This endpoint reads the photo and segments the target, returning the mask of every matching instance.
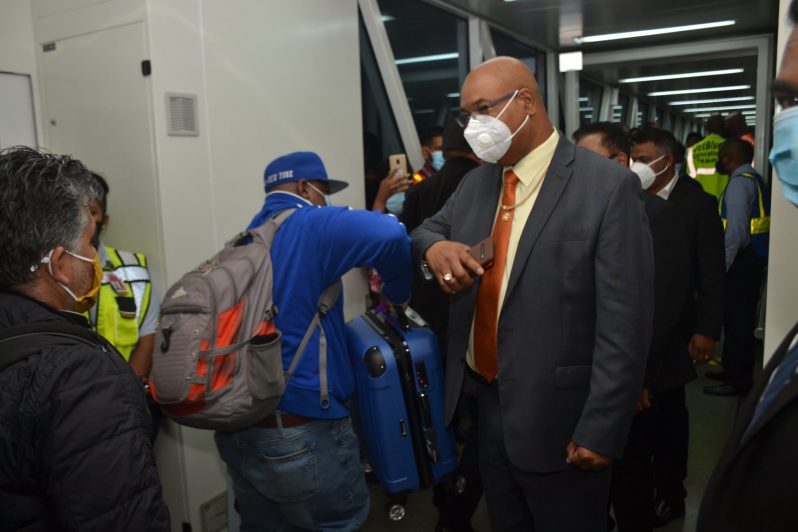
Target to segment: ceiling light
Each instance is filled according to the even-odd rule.
[[[383,23],[388,22],[395,20],[395,17],[388,15],[383,15],[382,14],[381,19]]]
[[[582,102],[588,102],[589,100],[589,98],[587,97],[579,97],[579,101]]]
[[[751,85],[734,85],[736,86],[715,87],[711,87],[696,89],[677,90],[665,91],[660,91],[648,93],[648,96],[652,97],[661,96],[679,95],[709,92],[719,92],[751,89]]]
[[[696,104],[717,103],[739,101],[753,100],[755,98],[752,96],[742,96],[738,97],[731,97],[725,98],[707,99],[689,100],[669,102],[669,105],[673,106],[690,105]]]
[[[701,77],[719,75],[735,74],[744,72],[744,69],[740,68],[729,69],[710,71],[693,72],[642,77],[621,79],[618,83],[631,83],[663,80],[689,78]]]
[[[446,60],[455,59],[459,58],[459,53],[455,52],[451,53],[437,54],[432,55],[424,56],[413,57],[395,60],[396,65],[401,65],[418,63],[438,61]]]
[[[578,110],[581,112],[591,112],[593,111],[593,107],[582,107]]]
[[[756,111],[754,110],[745,110],[747,111],[742,111],[742,114],[745,115],[756,115]]]
[[[633,38],[657,35],[721,27],[734,25],[736,20],[723,20],[723,21],[686,25],[654,29],[643,30],[579,37],[575,37],[574,41],[578,44]]]
[[[458,98],[460,97],[460,93],[458,92],[451,92],[453,93],[448,93],[446,96],[450,98]]]
[[[685,109],[684,112],[693,113],[697,113],[715,111],[722,111],[742,109],[753,109],[757,107],[754,103],[750,105],[746,105],[726,106],[715,107],[695,108]]]

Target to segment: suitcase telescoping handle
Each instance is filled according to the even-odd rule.
[[[421,413],[422,429],[426,451],[429,456],[432,463],[437,465],[439,458],[435,429],[432,420],[431,410],[428,398],[425,392],[420,392],[418,396]]]

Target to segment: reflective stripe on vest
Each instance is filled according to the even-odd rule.
[[[758,200],[757,204],[752,210],[750,214],[750,230],[751,242],[757,249],[757,254],[762,255],[766,252],[767,243],[763,241],[763,243],[755,242],[755,238],[761,240],[769,235],[770,223],[769,209],[766,208],[764,196],[764,184],[761,179],[749,172],[743,172],[741,175],[753,180],[757,190],[757,196]],[[725,232],[727,223],[725,204],[725,189],[719,201],[719,212]]]
[[[96,312],[97,318],[96,331],[114,345],[128,361],[139,340],[139,330],[149,307],[152,287],[149,273],[146,269],[146,257],[142,254],[133,254],[106,246],[106,252],[111,263],[110,270],[107,264],[103,265],[105,273],[99,294]],[[135,307],[135,312],[128,313],[120,311],[120,301]],[[115,280],[117,287],[110,281],[112,276],[116,277],[126,289],[126,293],[119,293],[119,283]],[[128,297],[131,301],[123,301]]]

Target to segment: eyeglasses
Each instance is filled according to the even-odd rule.
[[[476,108],[474,113],[469,113],[465,111],[461,111],[459,115],[456,118],[457,123],[463,128],[467,127],[468,124],[473,115],[487,115],[490,109],[511,98],[516,94],[517,90],[513,90],[513,91],[495,100],[484,103],[480,105]]]

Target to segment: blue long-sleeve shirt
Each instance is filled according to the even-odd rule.
[[[375,268],[381,274],[383,294],[392,302],[404,304],[410,297],[411,267],[410,241],[404,228],[395,217],[373,212],[337,207],[317,207],[298,196],[287,192],[274,192],[267,195],[263,209],[256,217],[252,224],[261,223],[288,207],[297,209],[284,223],[276,235],[271,248],[274,301],[280,311],[274,323],[282,333],[282,355],[284,368],[288,368],[307,328],[315,315],[320,294],[353,267]],[[326,410],[320,407],[319,363],[319,332],[317,328],[287,388],[279,408],[283,411],[315,418],[334,419],[349,416],[347,402],[354,390],[354,379],[349,363],[346,344],[342,294],[332,309],[322,321],[327,343],[330,404]]]
[[[749,245],[751,241],[751,213],[757,202],[757,187],[754,179],[744,176],[743,172],[756,173],[755,169],[749,165],[743,165],[734,170],[730,176],[729,180],[723,199],[725,203],[727,224],[725,234],[725,250],[726,270],[728,271],[735,259],[739,251]]]

